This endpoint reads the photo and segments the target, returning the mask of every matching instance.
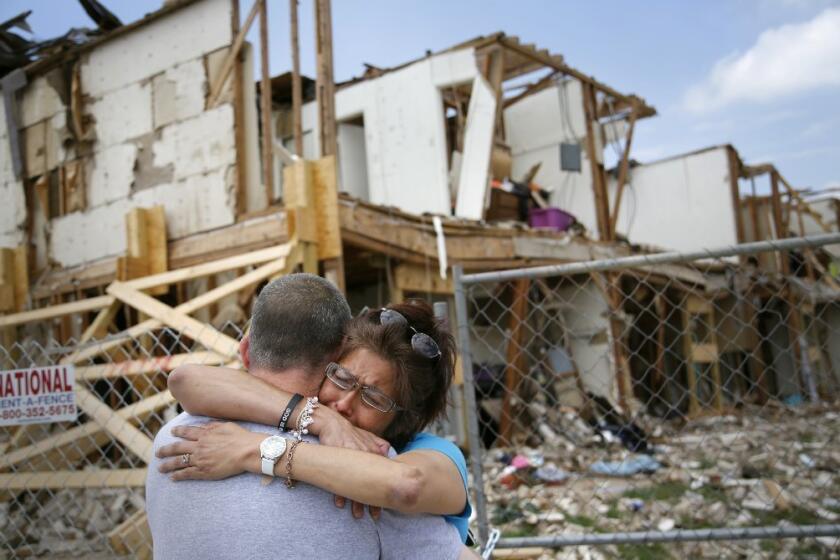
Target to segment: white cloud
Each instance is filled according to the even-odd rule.
[[[766,101],[827,86],[840,86],[840,7],[825,9],[812,20],[797,24],[789,24],[764,31],[750,49],[743,53],[733,53],[718,61],[704,81],[691,87],[684,96],[684,106],[691,111],[699,113],[716,109],[741,101]]]

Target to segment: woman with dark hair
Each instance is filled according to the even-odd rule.
[[[369,504],[376,516],[379,506],[405,513],[443,514],[466,541],[468,520],[471,510],[468,501],[466,463],[458,447],[444,439],[421,431],[444,412],[455,365],[455,340],[443,324],[435,318],[429,305],[420,299],[361,314],[348,323],[340,353],[327,367],[318,398],[302,400],[243,372],[200,366],[180,366],[170,376],[169,387],[186,411],[192,414],[269,424],[280,423],[321,438],[322,445],[291,445],[274,467],[274,475],[286,477],[289,486],[296,479],[335,493],[337,506],[343,507],[344,497],[353,501],[353,515],[362,516],[364,504]],[[176,480],[226,478],[246,471],[262,473],[260,444],[266,439],[265,433],[253,433],[233,423],[219,423],[198,427],[177,427],[172,433],[186,440],[160,449],[159,457],[174,457],[160,466]],[[387,458],[388,443],[399,453]]]

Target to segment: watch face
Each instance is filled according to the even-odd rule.
[[[279,436],[271,436],[262,441],[260,448],[261,455],[266,458],[271,459],[275,459],[281,455],[285,451],[286,445],[286,440]]]

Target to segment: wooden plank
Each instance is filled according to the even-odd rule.
[[[234,124],[234,140],[236,155],[234,198],[235,215],[240,216],[247,211],[247,188],[248,182],[247,159],[248,151],[246,142],[245,123],[245,116],[246,102],[244,92],[244,79],[243,58],[240,52],[233,60],[233,102]],[[240,30],[240,0],[231,0],[231,32],[233,37],[238,37]]]
[[[693,347],[692,332],[690,322],[690,315],[686,309],[681,309],[682,329],[681,335],[683,344],[683,350],[684,360],[688,385],[689,399],[689,405],[688,416],[696,416],[700,411],[700,407],[697,395],[697,381],[693,356]]]
[[[55,468],[53,459],[59,458],[62,464],[70,464],[83,458],[109,438],[99,423],[92,420],[29,445],[4,454],[0,458],[0,470],[4,471],[26,462],[36,461],[45,468]],[[153,396],[116,410],[110,409],[114,416],[124,420],[141,421],[150,414],[176,402],[170,392],[167,390]],[[43,468],[38,466],[34,466],[30,464],[30,468]]]
[[[717,362],[719,358],[719,354],[718,347],[712,343],[706,343],[704,344],[693,344],[689,356],[691,362],[705,364],[713,364]]]
[[[147,519],[146,511],[138,510],[108,534],[108,541],[114,552],[120,555],[130,555],[139,560],[152,559],[152,538]]]
[[[723,413],[724,409],[723,398],[723,385],[720,368],[720,354],[718,350],[720,348],[717,333],[717,327],[714,310],[712,307],[707,314],[711,340],[711,345],[716,353],[715,359],[711,363],[712,376],[715,408],[718,413]]]
[[[685,307],[689,314],[708,314],[712,312],[712,304],[708,301],[695,296],[689,295],[685,301]]]
[[[331,5],[330,0],[315,0],[317,68],[316,75],[316,99],[318,110],[318,116],[321,156],[337,155],[337,139],[335,101],[335,89],[333,65],[333,55]]]
[[[595,90],[589,82],[582,85],[584,110],[586,129],[586,148],[592,176],[592,186],[595,202],[595,210],[599,237],[601,241],[611,240],[608,193],[606,189],[603,165],[598,160],[594,124],[596,120],[596,105]]]
[[[140,488],[144,486],[147,472],[146,468],[135,468],[131,469],[81,470],[63,470],[47,472],[24,472],[12,474],[0,474],[0,490],[11,491],[71,488],[75,489],[94,488],[122,488],[131,487]]]
[[[155,374],[159,372],[169,372],[181,365],[187,364],[216,365],[227,363],[230,359],[213,352],[198,351],[189,353],[171,355],[134,360],[129,360],[116,363],[77,367],[75,371],[76,380],[89,381],[122,377],[131,377],[140,375]]]
[[[190,314],[242,289],[246,288],[278,273],[290,271],[300,260],[299,249],[296,247],[291,249],[291,254],[289,258],[269,263],[210,291],[204,293],[199,296],[176,307],[175,311],[186,314]],[[82,363],[98,355],[120,346],[126,342],[149,331],[160,327],[163,323],[155,319],[148,319],[124,331],[121,336],[115,336],[113,339],[96,346],[83,349],[74,354],[74,363]]]
[[[336,156],[328,156],[314,162],[312,166],[312,192],[317,210],[315,214],[317,225],[318,247],[318,257],[322,260],[342,257],[341,228],[339,220]]]
[[[250,27],[259,11],[259,6],[260,2],[256,0],[244,24],[237,35],[223,64],[221,70],[215,83],[211,85],[210,92],[207,101],[207,108],[212,109],[217,105],[221,92],[230,74]]]
[[[626,137],[624,149],[620,163],[617,181],[617,190],[610,220],[611,238],[615,238],[618,216],[620,210],[623,193],[629,172],[629,159],[632,143],[635,124],[638,116],[638,111],[634,104],[629,117],[629,126]]]
[[[512,435],[514,423],[513,408],[513,400],[517,398],[520,379],[528,373],[524,371],[525,365],[525,331],[524,327],[528,310],[528,296],[530,285],[530,279],[526,278],[513,281],[513,298],[510,308],[509,329],[511,333],[508,342],[506,351],[505,390],[500,421],[500,436],[503,445],[510,445],[512,441]]]
[[[128,421],[117,414],[115,410],[103,403],[98,396],[78,384],[75,389],[77,406],[88,416],[139,458],[147,463],[152,459],[153,443],[151,439]]]
[[[118,298],[128,305],[154,318],[194,340],[201,343],[205,347],[226,356],[235,357],[239,350],[239,343],[232,338],[218,331],[211,326],[195,319],[121,282],[114,282],[107,289],[108,293]]]
[[[292,106],[293,128],[295,147],[295,152],[299,157],[303,157],[302,105],[302,84],[300,70],[299,37],[298,26],[298,0],[290,0],[289,4],[290,14],[290,32],[292,63]]]
[[[168,270],[168,249],[165,210],[161,204],[150,208],[146,208],[144,212],[145,228],[147,233],[146,258],[149,274],[153,275],[163,273]],[[150,295],[162,295],[168,292],[168,286],[161,286],[150,290]]]
[[[15,268],[15,250],[11,248],[0,248],[0,313],[5,312],[14,312],[16,309],[15,295],[16,291],[15,286],[16,279]]]
[[[110,296],[100,296],[64,304],[60,304],[41,309],[38,309],[0,317],[0,327],[16,325],[39,321],[42,321],[70,314],[92,311],[97,311],[110,305],[115,299]]]
[[[256,0],[255,4],[259,7],[260,23],[259,30],[261,75],[260,94],[260,101],[262,125],[262,147],[263,178],[266,206],[270,206],[274,199],[274,127],[272,121],[272,91],[269,64],[269,40],[267,4],[267,0]]]
[[[414,264],[402,263],[396,266],[394,270],[394,279],[397,287],[403,292],[409,292],[425,294],[427,293],[434,294],[450,295],[454,294],[454,289],[451,275],[444,279],[440,278],[437,267],[431,265],[427,267]]]
[[[27,245],[24,244],[17,247],[14,251],[14,269],[15,279],[14,283],[15,291],[15,311],[20,312],[25,308],[28,302],[29,290],[29,281],[28,250]]]

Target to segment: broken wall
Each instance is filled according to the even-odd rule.
[[[350,180],[358,181],[362,170],[341,163],[342,151],[353,151],[352,158],[358,158],[363,151],[366,161],[367,201],[377,204],[398,207],[408,212],[419,213],[429,212],[446,215],[452,213],[448,177],[448,160],[443,103],[440,89],[471,82],[478,73],[473,49],[464,49],[432,56],[381,76],[341,88],[336,93],[336,119],[341,130],[342,122],[355,121],[362,117],[365,130],[342,135],[339,153],[340,180],[347,182],[339,187],[355,194],[366,192],[359,183],[349,184]],[[305,157],[312,157],[320,153],[316,104],[312,102],[303,106],[303,133],[311,135],[313,154],[304,153]],[[363,140],[366,145],[349,147]]]
[[[22,134],[26,148],[27,178],[31,180],[73,160],[82,161],[86,202],[57,216],[42,207],[35,211],[54,216],[35,236],[49,239],[48,258],[56,264],[67,267],[125,252],[124,216],[132,207],[164,204],[169,238],[176,238],[234,223],[236,212],[234,192],[236,153],[230,80],[216,108],[206,109],[206,96],[232,41],[230,0],[207,0],[190,5],[109,40],[80,55],[78,67],[82,98],[82,113],[89,141],[76,144],[71,128],[67,85],[49,81],[53,73],[34,79],[23,91],[21,104]],[[6,154],[10,153],[4,136],[0,185],[14,185]],[[1,214],[0,233],[5,240],[20,221],[16,211],[16,220]]]
[[[521,179],[534,164],[542,163],[534,179],[535,184],[552,191],[548,204],[574,214],[589,231],[597,231],[596,215],[592,187],[592,172],[586,148],[586,123],[583,105],[582,83],[575,79],[567,79],[527,97],[504,110],[504,118],[506,141],[511,148],[512,156],[512,174],[514,179]],[[561,168],[561,144],[576,144],[580,150],[580,170],[565,170]],[[603,144],[600,138],[600,128],[596,127],[596,159],[603,164]]]
[[[616,227],[617,232],[625,235],[634,243],[647,244],[678,251],[694,251],[706,248],[737,245],[738,241],[729,172],[728,154],[726,147],[717,147],[706,150],[635,167],[631,170],[628,186],[626,185]],[[615,200],[615,181],[611,180],[609,190],[610,200]]]

